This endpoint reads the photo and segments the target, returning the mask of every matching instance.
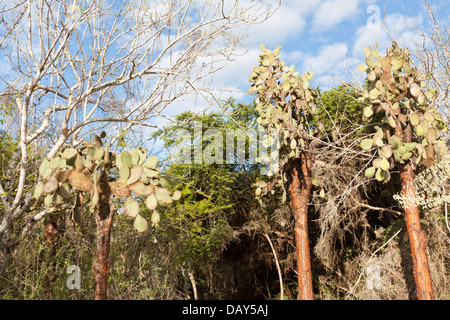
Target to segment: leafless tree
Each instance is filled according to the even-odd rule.
[[[29,150],[31,145],[48,152],[47,157],[51,159],[66,142],[76,147],[89,135],[107,126],[111,143],[125,130],[138,125],[149,125],[148,120],[160,114],[171,103],[184,97],[199,95],[209,100],[215,93],[205,80],[224,66],[226,62],[235,58],[234,53],[246,35],[247,28],[268,18],[274,9],[260,1],[233,1],[217,0],[203,1],[181,0],[158,1],[54,0],[0,0],[0,98],[12,102],[18,130],[10,133],[18,137],[19,143],[18,177],[13,189],[6,189],[4,183],[0,181],[0,273],[5,265],[7,253],[15,243],[14,224],[24,213],[31,200],[31,193],[26,178],[31,174]]]
[[[450,111],[449,107],[450,99],[450,36],[449,29],[445,21],[450,18],[450,14],[446,11],[440,10],[439,6],[432,7],[429,0],[423,0],[428,18],[429,27],[429,31],[415,30],[423,39],[422,43],[417,43],[417,48],[415,52],[415,56],[420,62],[423,69],[431,78],[430,83],[438,89],[437,103],[440,107],[442,112],[446,118],[447,124],[450,119]]]

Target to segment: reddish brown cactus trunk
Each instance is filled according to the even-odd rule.
[[[111,194],[107,182],[104,180],[100,182],[100,190],[99,194],[100,198],[99,204],[96,211],[97,237],[97,247],[96,260],[94,266],[94,285],[95,291],[94,300],[106,300],[107,296],[107,285],[109,274],[109,257],[111,232],[114,214],[115,212],[113,207],[109,204]]]
[[[414,182],[414,171],[409,161],[399,167],[405,210],[405,220],[411,248],[413,264],[414,275],[416,286],[417,296],[419,300],[433,300],[434,296],[432,288],[428,260],[426,252],[426,239],[424,233],[421,228],[420,217],[417,201],[408,199],[416,199],[416,190]],[[412,132],[410,123],[402,133],[401,125],[398,120],[395,134],[403,139],[403,142],[408,143],[412,141]]]
[[[44,282],[46,295],[51,297],[52,291],[52,287],[55,280],[55,273],[56,263],[55,258],[58,248],[58,241],[60,237],[57,224],[57,215],[49,214],[46,219],[46,224],[44,233],[44,237],[48,246],[50,250],[49,255],[50,253],[49,265],[47,270],[45,273],[45,280]]]
[[[301,162],[301,168],[302,174],[300,179],[298,166],[296,165],[292,168],[290,176],[291,180],[289,186],[289,191],[291,196],[295,222],[295,226],[294,228],[297,251],[298,286],[298,300],[313,300],[312,278],[308,232],[307,219],[308,205],[312,184],[311,170],[312,164],[310,157],[310,154],[305,152],[303,155]]]
[[[417,296],[419,300],[433,300],[434,296],[431,281],[428,260],[426,252],[426,239],[423,231],[421,228],[419,210],[416,201],[409,202],[405,200],[405,220],[411,248],[413,264],[414,275],[416,286]],[[400,174],[404,199],[414,199],[416,198],[416,192],[414,182],[414,173],[410,163],[408,163],[400,167]]]

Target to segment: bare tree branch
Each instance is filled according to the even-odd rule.
[[[0,62],[10,65],[10,69],[0,71],[0,96],[12,101],[20,131],[10,133],[19,138],[20,160],[15,190],[4,190],[5,185],[0,186],[0,197],[3,206],[0,210],[0,236],[9,234],[15,220],[22,215],[30,200],[27,183],[31,168],[29,154],[32,143],[49,158],[53,157],[63,145],[70,140],[73,145],[81,143],[81,138],[105,128],[105,124],[116,123],[108,129],[111,142],[116,141],[121,132],[136,126],[151,126],[148,122],[177,100],[207,92],[214,94],[213,88],[205,84],[207,79],[234,58],[235,50],[239,47],[249,25],[262,22],[270,16],[268,7],[261,1],[213,1],[171,0],[163,2],[152,1],[62,0],[27,0],[0,6],[0,49]]]

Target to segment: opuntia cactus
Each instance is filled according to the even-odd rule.
[[[155,156],[147,157],[147,149],[140,147],[128,151],[124,150],[119,153],[109,152],[109,144],[104,148],[102,140],[106,135],[103,133],[99,136],[95,135],[93,141],[85,143],[77,148],[65,147],[61,150],[50,160],[44,159],[39,168],[41,182],[34,188],[33,196],[36,200],[37,206],[43,198],[45,207],[58,206],[70,200],[75,191],[90,194],[90,208],[95,214],[97,225],[97,257],[94,266],[95,299],[106,299],[106,287],[109,269],[109,255],[110,235],[115,209],[110,206],[110,199],[112,195],[121,198],[126,198],[124,202],[124,211],[129,218],[134,219],[133,227],[136,231],[142,233],[148,229],[148,222],[143,212],[148,209],[152,211],[151,218],[152,226],[157,227],[160,221],[160,215],[156,210],[159,206],[170,205],[172,201],[181,199],[181,194],[178,190],[172,195],[170,191],[166,189],[167,182],[160,175],[160,171],[156,166],[159,159]],[[110,177],[117,177],[117,181],[110,181]],[[142,199],[142,205],[140,205],[138,199]],[[110,173],[115,170],[115,174]]]
[[[366,170],[365,175],[370,178],[374,176],[379,181],[387,182],[390,178],[389,170],[393,168],[398,164],[403,164],[411,160],[412,166],[424,165],[428,167],[436,162],[436,157],[440,158],[445,152],[446,147],[442,137],[441,130],[445,129],[445,123],[443,118],[432,102],[437,93],[436,89],[427,87],[427,76],[414,67],[408,50],[402,50],[395,42],[385,57],[379,54],[377,48],[365,47],[366,65],[361,64],[357,68],[362,72],[367,72],[367,88],[360,100],[368,103],[363,112],[365,121],[370,121],[375,114],[380,113],[384,114],[383,120],[384,124],[380,126],[375,126],[376,131],[372,138],[363,139],[360,147],[365,150],[377,148],[378,157],[373,160],[372,165]],[[406,127],[411,131],[411,141],[407,141],[403,138]]]
[[[367,72],[367,88],[360,100],[368,104],[363,110],[364,120],[369,121],[376,114],[380,112],[383,116],[383,124],[375,127],[376,131],[373,136],[362,141],[361,148],[365,150],[377,149],[378,156],[372,162],[372,166],[365,170],[365,175],[370,178],[374,176],[379,181],[386,182],[390,180],[390,170],[394,168],[398,169],[402,186],[401,201],[405,211],[405,219],[411,247],[414,267],[414,273],[417,289],[417,295],[419,299],[433,299],[433,294],[426,250],[426,240],[421,227],[416,186],[414,182],[414,169],[421,166],[429,167],[442,158],[446,153],[446,147],[440,131],[446,127],[443,118],[434,105],[433,100],[436,94],[436,89],[428,88],[426,75],[413,66],[409,50],[400,48],[395,41],[385,56],[380,55],[377,48],[368,47],[364,49],[366,57],[366,65],[361,64],[357,68],[362,72]]]
[[[142,200],[148,210],[153,211],[160,205],[169,205],[174,200],[179,200],[182,194],[178,191],[173,195],[160,184],[165,180],[159,179],[160,171],[155,167],[159,159],[155,156],[147,157],[147,149],[140,147],[129,151],[125,150],[119,153],[112,153],[99,144],[103,145],[100,137],[96,136],[96,142],[83,144],[80,148],[65,147],[50,160],[44,159],[40,166],[39,171],[42,182],[35,187],[33,196],[38,200],[45,196],[45,205],[52,206],[63,203],[60,198],[69,199],[72,192],[69,186],[79,191],[91,194],[91,200],[94,196],[94,172],[102,169],[106,161],[110,161],[111,167],[117,169],[119,180],[108,182],[111,193],[115,196],[121,198],[133,199],[132,195],[146,199]],[[144,226],[142,222],[144,218],[141,214],[139,226]],[[137,231],[143,232],[148,229],[140,227]],[[128,215],[136,220],[138,214]]]
[[[282,202],[286,201],[286,191],[283,184],[288,183],[293,206],[295,224],[294,228],[297,248],[298,270],[298,293],[299,299],[313,299],[312,280],[307,224],[307,213],[309,199],[312,188],[312,151],[315,147],[314,135],[317,135],[319,128],[313,129],[308,122],[315,111],[315,91],[309,87],[309,81],[313,78],[313,73],[307,72],[300,76],[293,65],[289,67],[279,59],[280,45],[272,51],[261,45],[260,64],[254,67],[249,79],[252,84],[249,90],[249,94],[256,93],[256,108],[259,113],[257,120],[258,126],[268,130],[279,130],[279,136],[277,148],[270,155],[279,158],[279,170],[271,182],[257,181],[255,185],[255,196],[261,203],[261,196],[266,195],[269,191],[273,192],[273,187],[278,184],[283,190]],[[265,142],[269,146],[274,143],[269,136]]]

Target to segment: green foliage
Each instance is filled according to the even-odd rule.
[[[169,184],[180,190],[183,195],[182,199],[168,208],[159,211],[164,218],[164,223],[173,227],[166,229],[166,232],[173,232],[179,235],[183,249],[179,257],[180,261],[189,261],[198,262],[205,259],[214,259],[230,233],[229,219],[236,208],[232,196],[233,190],[232,186],[236,184],[237,174],[230,173],[227,169],[208,165],[173,165],[164,173],[172,178],[169,178]]]
[[[3,141],[0,145],[0,176],[1,180],[7,179],[8,177],[7,173],[8,169],[7,167],[12,155],[15,150],[17,150],[18,144],[17,140],[12,138],[4,131],[0,130],[0,141]]]
[[[183,141],[178,139],[180,130],[190,135],[192,149],[191,156],[191,164],[171,164],[162,168],[168,184],[173,189],[180,190],[171,196],[175,200],[182,195],[181,200],[168,207],[157,211],[161,216],[161,230],[165,230],[165,236],[171,238],[175,236],[182,249],[177,259],[178,265],[188,261],[195,263],[202,261],[214,261],[218,256],[230,235],[231,228],[230,223],[235,212],[244,208],[256,205],[256,202],[240,203],[237,199],[240,194],[244,195],[252,190],[252,183],[256,178],[260,165],[244,163],[226,164],[227,153],[220,155],[223,159],[223,164],[194,163],[194,150],[192,145],[209,129],[216,129],[222,136],[225,143],[227,130],[242,129],[246,130],[253,127],[256,113],[254,104],[246,105],[229,100],[224,103],[224,113],[211,112],[206,114],[194,114],[190,112],[185,112],[176,116],[174,124],[156,132],[152,138],[157,138],[163,141],[166,148],[170,151],[177,148]],[[201,123],[202,132],[195,132],[194,123]],[[208,143],[202,143],[202,152],[207,148]],[[245,141],[247,151],[249,142],[248,136]]]
[[[337,140],[340,134],[349,135],[354,137],[364,130],[359,124],[365,104],[358,100],[361,94],[357,88],[350,83],[342,83],[326,91],[322,91],[318,89],[317,110],[311,123],[312,126],[319,128],[324,137],[328,137],[333,141]]]
[[[14,259],[14,264],[10,265],[0,278],[0,296],[4,299],[33,300],[49,300],[92,299],[92,289],[93,283],[89,275],[92,271],[92,253],[90,248],[86,246],[89,236],[81,238],[78,235],[74,237],[73,230],[71,236],[60,237],[54,247],[49,246],[45,241],[44,233],[45,227],[43,219],[37,223],[30,236],[27,237],[15,251],[15,255],[21,259]],[[67,280],[70,275],[66,272],[70,265],[75,265],[81,268],[81,288],[76,290],[69,290],[67,287]]]
[[[4,118],[10,117],[13,115],[15,106],[14,100],[11,98],[6,96],[0,98],[0,125],[3,125],[4,123],[3,117]]]
[[[15,193],[17,186],[19,171],[15,169],[18,168],[21,160],[21,153],[19,147],[19,138],[12,136],[7,132],[0,130],[0,180],[6,195],[15,196]],[[41,158],[34,147],[35,146],[29,146],[27,150],[28,162],[29,162],[28,167],[31,173],[26,177],[25,192],[27,192],[35,186],[37,181],[37,176],[35,173],[36,169]],[[2,204],[0,202],[0,209],[2,208]]]

